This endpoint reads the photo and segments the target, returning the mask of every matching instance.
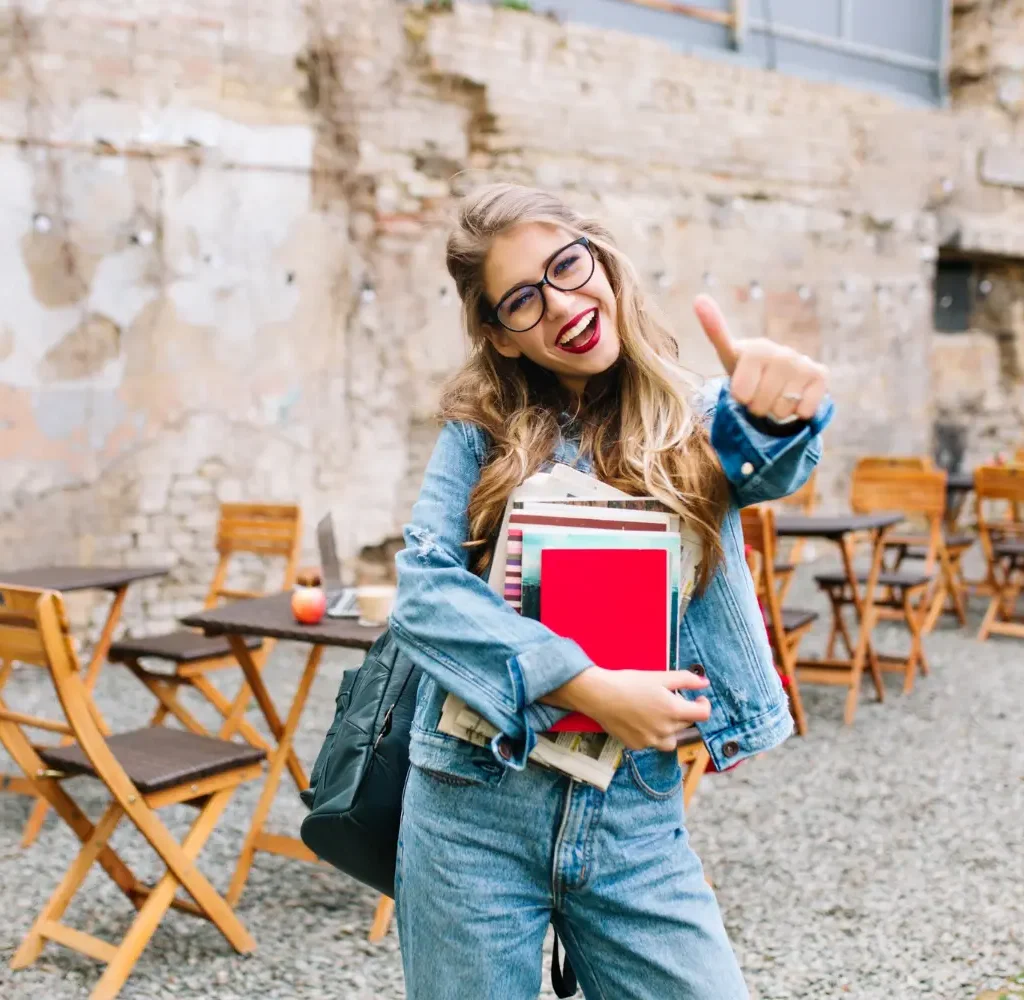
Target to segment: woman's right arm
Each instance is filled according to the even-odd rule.
[[[511,766],[522,767],[536,742],[536,733],[548,728],[566,713],[539,700],[593,666],[576,642],[558,636],[539,622],[519,615],[479,577],[468,569],[470,550],[463,545],[468,536],[468,509],[470,496],[479,479],[483,459],[481,442],[467,425],[449,422],[442,430],[429,463],[420,494],[404,532],[406,547],[397,557],[398,591],[390,625],[399,647],[445,690],[458,696],[512,741],[514,756]]]
[[[500,730],[491,745],[499,764],[522,768],[538,736],[572,709],[591,716],[632,750],[652,746],[670,750],[685,725],[708,718],[710,709],[705,698],[691,701],[675,696],[674,691],[704,689],[708,681],[689,672],[608,671],[595,666],[575,641],[560,637],[538,621],[521,616],[469,568],[467,505],[482,468],[481,444],[464,424],[449,423],[442,429],[405,534],[406,548],[397,556],[398,592],[390,623],[393,635],[404,652],[445,690],[459,697]],[[499,755],[498,744],[505,736],[512,741],[512,760]]]

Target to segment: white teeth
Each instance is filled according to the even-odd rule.
[[[583,317],[561,336],[557,339],[557,345],[561,346],[580,334],[590,323],[594,318],[596,312],[592,310]]]

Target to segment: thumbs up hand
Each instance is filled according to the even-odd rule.
[[[730,378],[730,394],[753,415],[783,421],[794,417],[808,421],[815,413],[827,389],[828,368],[791,349],[763,338],[738,341],[732,338],[720,308],[711,296],[699,295],[694,302],[694,308],[705,334]]]

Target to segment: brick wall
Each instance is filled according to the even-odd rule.
[[[0,249],[6,297],[0,324],[0,453],[9,486],[0,493],[0,566],[71,560],[168,562],[170,579],[137,588],[127,621],[161,628],[200,597],[212,565],[211,528],[219,499],[299,499],[311,526],[329,503],[345,512],[345,558],[400,531],[436,432],[432,419],[440,384],[463,355],[457,308],[441,254],[453,198],[476,182],[501,178],[548,186],[607,218],[681,335],[684,363],[710,374],[716,365],[689,311],[691,296],[705,288],[719,297],[739,332],[766,334],[820,356],[832,366],[839,409],[821,476],[827,502],[841,504],[849,464],[865,451],[929,450],[936,418],[962,418],[964,386],[985,374],[957,374],[973,347],[933,335],[931,278],[941,243],[988,255],[1024,256],[1024,203],[1016,179],[1017,122],[992,81],[1010,57],[977,57],[977,45],[956,47],[958,72],[957,109],[926,111],[858,91],[679,55],[651,40],[554,22],[542,16],[457,3],[449,13],[391,0],[285,6],[265,0],[192,2],[43,0],[0,12]],[[959,3],[959,25],[989,25],[1006,49],[1016,30],[998,2]],[[1003,367],[985,360],[1006,393],[1015,391]],[[1011,437],[1021,426],[1016,415],[998,433]]]

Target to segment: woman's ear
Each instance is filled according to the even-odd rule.
[[[484,333],[496,351],[505,358],[514,359],[522,356],[521,350],[505,328],[499,325],[487,324],[484,328]]]

